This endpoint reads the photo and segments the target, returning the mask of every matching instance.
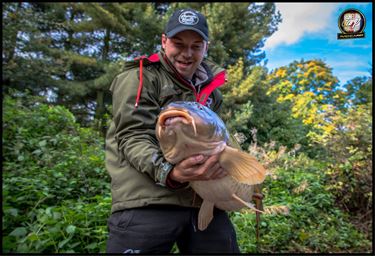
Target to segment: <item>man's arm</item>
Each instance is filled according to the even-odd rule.
[[[155,126],[160,107],[158,102],[159,88],[157,81],[149,71],[143,69],[143,86],[138,108],[134,107],[139,84],[139,70],[134,68],[116,77],[111,86],[113,102],[113,119],[115,126],[115,136],[118,146],[120,161],[126,160],[136,169],[141,172],[146,174],[157,183],[165,186],[167,176],[173,167],[167,163],[162,154],[155,136]]]

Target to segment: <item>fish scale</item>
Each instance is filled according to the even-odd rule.
[[[223,210],[230,211],[234,211],[239,210],[244,207],[244,204],[233,198],[232,194],[235,194],[239,197],[245,201],[250,201],[252,198],[254,187],[250,185],[240,183],[230,176],[227,176],[221,179],[205,181],[194,181],[190,182],[191,187],[203,198],[211,202],[215,202],[215,207]]]
[[[263,166],[253,157],[247,153],[231,147],[227,145],[229,135],[224,123],[215,112],[204,106],[195,102],[174,102],[163,108],[160,114],[156,126],[156,136],[159,141],[160,146],[166,160],[173,164],[175,164],[188,157],[199,154],[208,156],[216,154],[220,154],[219,160],[220,166],[229,173],[225,178],[210,180],[191,181],[190,185],[193,189],[203,200],[198,216],[198,230],[205,230],[213,218],[213,213],[214,207],[228,211],[235,211],[245,207],[258,211],[250,201],[251,201],[254,190],[254,185],[264,182],[266,172]],[[178,119],[172,119],[178,117]]]

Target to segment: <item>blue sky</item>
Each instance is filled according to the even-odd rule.
[[[281,13],[283,20],[278,26],[279,30],[266,40],[264,49],[268,62],[266,66],[271,70],[287,65],[295,60],[321,59],[331,68],[333,75],[339,79],[340,85],[344,85],[347,81],[357,76],[369,76],[372,68],[372,3],[339,2],[333,3],[312,2],[308,3],[276,3],[276,7]],[[357,39],[353,39],[337,40],[337,33],[341,33],[338,24],[338,19],[341,13],[350,8],[358,9],[366,17],[365,38]]]

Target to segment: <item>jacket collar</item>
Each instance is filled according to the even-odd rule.
[[[154,54],[147,58],[143,56],[139,58],[139,66],[140,70],[139,85],[135,105],[137,109],[140,96],[142,91],[143,83],[142,79],[143,75],[142,68],[143,70],[143,62],[144,58],[147,62],[161,62],[161,63],[170,75],[174,77],[184,85],[192,90],[197,101],[203,105],[205,105],[211,93],[220,86],[224,85],[227,80],[226,75],[225,69],[219,67],[212,62],[208,61],[203,61],[196,72],[195,76],[198,78],[201,85],[201,90],[197,91],[195,87],[185,79],[183,78],[169,61],[162,50],[158,54]]]

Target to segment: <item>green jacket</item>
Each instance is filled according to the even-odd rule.
[[[175,189],[168,187],[166,182],[167,176],[173,167],[164,158],[158,144],[155,134],[155,125],[161,108],[171,102],[180,100],[187,101],[198,101],[207,105],[217,113],[219,109],[223,98],[217,88],[225,83],[225,70],[205,59],[197,73],[198,80],[209,77],[202,85],[198,91],[178,74],[174,68],[168,61],[162,51],[149,57],[127,62],[123,72],[116,76],[110,88],[113,100],[113,119],[107,133],[106,140],[106,167],[111,177],[112,212],[128,208],[140,207],[152,204],[168,204],[192,207],[200,207],[200,198],[194,199],[195,195],[190,187]]]

